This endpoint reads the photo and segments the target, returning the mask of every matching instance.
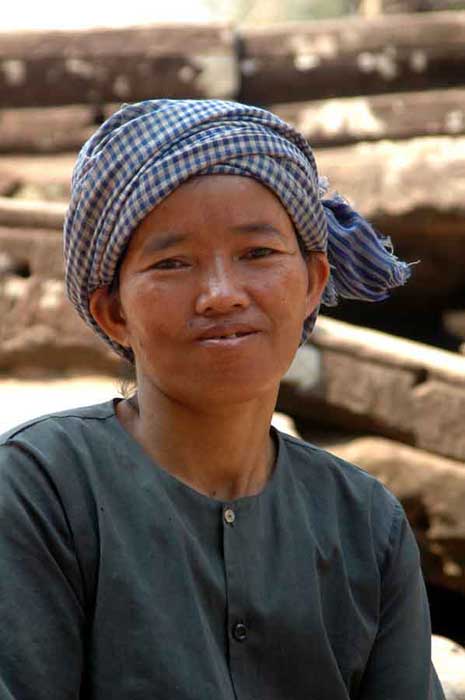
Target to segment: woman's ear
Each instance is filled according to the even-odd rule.
[[[128,339],[128,333],[126,321],[118,293],[109,286],[105,286],[96,289],[90,296],[89,305],[89,309],[94,319],[101,329],[113,340],[124,347],[131,348]]]
[[[320,302],[320,300],[328,280],[330,272],[330,266],[325,252],[313,251],[308,254],[306,261],[308,276],[307,309],[307,317],[311,314]]]

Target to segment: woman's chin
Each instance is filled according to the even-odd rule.
[[[225,407],[248,403],[255,401],[265,401],[267,397],[272,398],[275,402],[280,383],[269,385],[258,385],[254,386],[246,385],[241,386],[239,381],[233,386],[224,385],[218,390],[204,391],[203,396],[203,403],[208,402],[210,406],[215,406],[216,408]]]
[[[200,412],[207,412],[211,409],[220,410],[255,401],[275,401],[279,387],[279,378],[273,380],[255,377],[255,378],[237,376],[233,377],[225,376],[215,382],[210,376],[209,380],[201,380],[192,384],[186,381],[182,387],[165,387],[163,392],[166,398],[170,398],[179,404],[187,406]]]

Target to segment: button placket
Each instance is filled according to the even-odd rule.
[[[246,554],[250,528],[250,514],[246,504],[239,504],[223,503],[222,513],[223,549],[226,585],[227,603],[226,629],[228,640],[228,653],[227,657],[231,680],[237,698],[251,697],[249,684],[250,674],[250,643],[252,639],[251,628],[249,624],[249,603],[248,582],[246,574],[247,566],[244,560]]]

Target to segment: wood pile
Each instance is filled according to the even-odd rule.
[[[108,102],[129,102],[156,96],[162,97],[223,98],[232,97],[237,91],[237,75],[233,32],[226,26],[199,25],[185,26],[174,25],[131,28],[69,31],[36,31],[0,33],[0,106],[8,107],[52,106],[74,104],[101,105]]]
[[[383,317],[391,322],[400,309],[426,307],[439,318],[450,311],[460,311],[464,304],[465,230],[464,164],[465,154],[465,10],[354,18],[294,23],[261,28],[236,29],[226,25],[174,25],[92,30],[0,33],[0,196],[66,202],[69,190],[69,175],[77,150],[101,121],[115,111],[122,102],[155,97],[218,97],[265,105],[301,129],[315,149],[321,173],[328,176],[333,189],[343,193],[378,229],[392,237],[398,256],[420,262],[410,283],[383,306]],[[458,348],[465,339],[463,324],[454,324],[443,331],[452,347]],[[377,323],[363,312],[360,322]]]
[[[445,88],[461,85],[465,60],[462,48],[465,40],[465,12],[450,12],[396,15],[366,19],[355,17],[315,22],[299,22],[261,28],[234,30],[224,25],[182,25],[70,31],[0,33],[0,106],[7,107],[54,106],[78,103],[96,105],[112,102],[133,101],[150,97],[210,97],[238,99],[245,102],[267,104],[288,101]]]

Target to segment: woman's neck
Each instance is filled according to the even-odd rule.
[[[275,462],[275,446],[270,434],[270,424],[276,401],[277,390],[273,395],[235,405],[218,407],[210,411],[194,409],[174,403],[165,396],[140,392],[129,400],[120,402],[117,407],[117,415],[123,425],[161,467],[194,489],[217,500],[229,501],[261,492],[271,476]]]

